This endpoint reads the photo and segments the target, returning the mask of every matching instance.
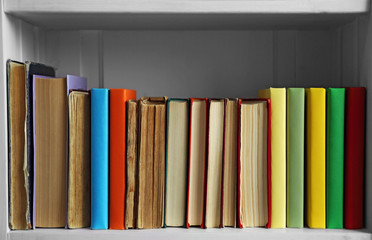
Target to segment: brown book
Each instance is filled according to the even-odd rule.
[[[137,145],[138,123],[138,100],[129,100],[127,103],[127,139],[126,172],[126,179],[127,189],[126,193],[125,226],[126,229],[132,228],[136,228],[136,211],[135,204],[137,201],[136,197],[137,191],[136,192],[137,180],[137,160],[138,162],[137,153]]]
[[[223,174],[222,199],[222,221],[221,223],[222,227],[227,226],[232,227],[236,227],[236,220],[237,216],[236,212],[237,206],[237,171],[238,167],[237,162],[238,158],[237,154],[238,150],[237,139],[238,141],[238,99],[225,99],[225,109],[224,140]]]
[[[66,185],[67,137],[67,89],[66,78],[35,78],[34,87],[35,91],[34,95],[35,103],[34,113],[35,119],[35,174],[35,212],[35,227],[64,227],[66,223]]]
[[[139,143],[138,166],[138,198],[137,221],[137,228],[161,228],[164,224],[164,196],[165,174],[165,142],[166,108],[166,97],[156,98],[146,98],[140,98],[139,109],[139,132],[138,139]]]
[[[8,135],[9,153],[9,225],[10,229],[30,229],[31,225],[29,203],[28,195],[29,187],[27,167],[23,168],[27,163],[27,152],[25,151],[27,143],[25,130],[26,120],[26,81],[25,64],[8,60],[7,64],[8,76],[8,127],[9,131]]]
[[[69,95],[69,152],[68,175],[68,197],[67,226],[70,228],[75,228],[90,227],[90,143],[90,97],[88,92],[72,91]]]

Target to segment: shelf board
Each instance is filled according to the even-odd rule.
[[[216,229],[204,229],[192,228],[188,229],[180,228],[169,228],[163,229],[139,230],[100,230],[78,229],[73,230],[59,229],[39,229],[27,231],[10,231],[8,234],[10,240],[35,239],[71,240],[80,239],[123,239],[127,240],[136,239],[149,239],[153,240],[160,239],[209,239],[213,240],[224,239],[244,240],[251,239],[299,239],[318,240],[347,239],[351,240],[355,239],[362,240],[371,240],[371,234],[364,230],[346,230],[342,229],[338,230],[332,229],[272,229],[256,228],[236,229],[232,228]]]
[[[4,0],[4,11],[27,21],[46,28],[57,29],[177,29],[219,29],[267,27],[277,27],[333,25],[341,24],[360,14],[369,12],[369,0],[235,0],[79,0]]]

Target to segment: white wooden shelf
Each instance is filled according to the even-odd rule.
[[[355,16],[369,11],[369,0],[236,0],[115,0],[84,0],[80,1],[70,0],[4,0],[4,11],[32,23],[47,28],[60,29],[149,29],[190,28],[194,29],[201,28],[221,29],[263,27],[267,26],[290,27],[320,25],[324,26],[342,24],[349,21]]]
[[[355,240],[371,240],[371,234],[363,230],[354,230],[314,229],[266,229],[262,228],[240,229],[229,228],[219,229],[204,229],[192,228],[188,229],[180,228],[169,228],[163,229],[139,230],[100,230],[78,229],[74,230],[56,229],[40,229],[28,231],[11,231],[8,234],[10,240],[21,240],[26,239],[30,240],[37,239],[69,240],[92,239],[108,239],[112,240],[117,239],[123,240],[140,239],[142,240],[147,239],[207,239],[215,240],[224,239],[236,240],[259,239],[279,239],[328,240],[344,239]]]

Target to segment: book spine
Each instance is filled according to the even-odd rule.
[[[343,228],[343,185],[344,163],[344,136],[345,90],[344,88],[329,88],[327,91],[327,157],[327,170],[326,168],[327,173],[326,188],[327,192],[326,201],[326,216],[327,220],[326,224],[327,228]]]
[[[124,229],[125,187],[125,140],[126,106],[124,96],[124,89],[111,89],[110,92],[110,142],[110,169],[109,167],[110,176],[109,221],[109,229]]]
[[[305,119],[304,121],[305,113],[305,92],[303,88],[288,88],[287,91],[287,177],[287,227],[294,227],[301,228],[303,227],[304,207],[304,129]]]
[[[109,161],[108,157],[109,149],[109,89],[92,89],[91,92],[91,229],[108,229],[108,181]]]
[[[307,173],[307,199],[306,203],[307,215],[307,225],[311,228],[325,228],[326,224],[326,212],[325,208],[326,202],[325,182],[326,176],[325,168],[326,162],[325,163],[326,152],[325,148],[326,134],[326,92],[324,88],[311,88],[306,90],[307,112],[307,157],[306,161]]]
[[[257,93],[259,98],[267,98],[271,100],[271,120],[272,124],[271,129],[271,164],[272,168],[271,177],[272,196],[271,207],[271,228],[286,228],[286,88],[271,88],[269,89],[261,90]]]
[[[365,88],[346,88],[346,105],[345,109],[346,113],[345,132],[345,168],[344,209],[344,226],[348,229],[357,229],[363,227],[363,192],[364,170],[365,122],[365,96],[366,98]]]

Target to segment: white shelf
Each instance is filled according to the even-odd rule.
[[[169,228],[163,229],[139,230],[100,230],[78,229],[74,230],[58,229],[41,229],[26,231],[12,231],[8,233],[10,240],[19,240],[26,239],[30,240],[37,239],[69,240],[82,239],[118,239],[122,240],[141,239],[149,239],[153,240],[158,239],[209,239],[213,240],[224,239],[236,240],[259,239],[275,239],[279,240],[284,239],[322,240],[345,239],[371,240],[371,234],[364,231],[351,230],[317,229],[266,229],[262,228],[240,229],[229,228],[219,229],[204,229],[192,228],[188,229],[180,228]]]
[[[214,29],[223,28],[229,29],[234,28],[246,28],[271,26],[288,27],[294,26],[333,25],[345,23],[359,14],[369,12],[369,0],[236,0],[84,0],[80,1],[70,0],[4,0],[4,11],[32,23],[46,28],[61,29],[133,29],[144,28],[148,29],[189,28],[210,28]]]

